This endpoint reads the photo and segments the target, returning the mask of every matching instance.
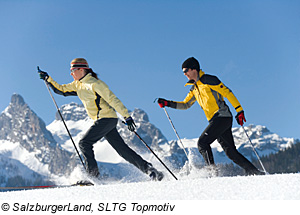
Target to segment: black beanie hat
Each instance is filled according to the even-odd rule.
[[[184,68],[197,69],[195,70],[200,71],[200,65],[198,61],[198,60],[193,57],[191,57],[187,59],[183,62],[182,66],[182,70]]]

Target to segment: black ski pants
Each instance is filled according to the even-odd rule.
[[[109,143],[116,151],[119,155],[142,171],[146,173],[148,165],[148,163],[144,160],[126,144],[118,132],[116,127],[118,120],[117,118],[104,118],[96,121],[90,128],[82,138],[79,143],[79,147],[83,155],[88,173],[90,176],[97,177],[100,175],[99,172],[93,149],[93,145],[99,140],[104,136]]]
[[[235,146],[233,137],[232,132],[232,117],[216,117],[210,121],[209,124],[198,139],[198,147],[199,151],[203,157],[207,165],[214,165],[214,160],[212,152],[210,145],[212,143],[217,139],[224,151],[227,156],[235,163],[241,167],[246,170],[246,172],[252,171],[257,169],[253,164],[240,153],[237,150]]]

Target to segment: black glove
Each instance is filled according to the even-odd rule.
[[[168,107],[175,108],[176,108],[177,105],[176,102],[175,102],[161,98],[159,98],[157,102],[158,102],[159,106],[162,108],[166,106]]]
[[[49,76],[47,72],[45,72],[39,69],[39,67],[36,68],[38,68],[38,72],[40,77],[40,79],[47,80]]]
[[[170,101],[167,100],[162,98],[159,98],[158,101],[159,106],[162,108],[166,106],[168,106],[169,108],[170,104]]]
[[[135,128],[136,126],[132,118],[133,117],[129,117],[125,119],[126,121],[126,125],[127,125],[129,130],[133,132],[134,130],[135,132]]]

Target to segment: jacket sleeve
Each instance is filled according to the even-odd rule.
[[[56,82],[49,76],[47,80],[47,82],[51,88],[52,88],[55,93],[65,96],[77,96],[76,87],[75,89],[75,84],[74,82],[67,84],[65,84],[61,85]]]
[[[224,97],[228,99],[228,100],[232,105],[235,108],[236,112],[239,112],[243,110],[243,109],[240,103],[231,90],[227,87],[220,81],[219,82],[219,83],[215,85],[210,85],[210,87],[211,89],[216,91],[222,95]]]
[[[176,107],[174,108],[184,110],[189,108],[195,103],[196,99],[191,89],[190,91],[187,95],[185,99],[182,101],[174,101],[175,104],[176,102]]]
[[[93,90],[97,93],[112,107],[125,118],[127,118],[130,116],[128,112],[128,110],[124,105],[117,97],[109,88],[103,81],[99,80],[98,82],[93,84],[92,86]]]

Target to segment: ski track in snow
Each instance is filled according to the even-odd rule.
[[[177,182],[172,178],[159,182],[147,181],[130,183],[126,182],[115,182],[86,187],[52,188],[48,189],[36,190],[18,191],[0,192],[0,200],[37,200],[41,201],[46,200],[106,200],[300,200],[300,173],[294,174],[281,174],[261,176],[248,176],[226,177],[204,178],[191,178],[188,176],[183,176]]]

